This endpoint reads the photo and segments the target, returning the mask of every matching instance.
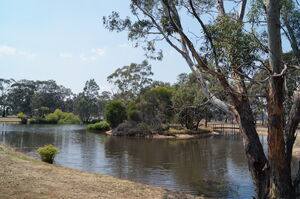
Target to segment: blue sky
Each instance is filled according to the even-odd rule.
[[[131,42],[128,41],[126,33],[112,33],[105,29],[102,24],[102,17],[110,14],[114,10],[119,11],[125,17],[129,12],[129,0],[112,0],[104,2],[97,0],[0,0],[0,62],[1,78],[13,78],[17,80],[23,79],[40,80],[55,79],[57,83],[72,89],[76,93],[80,92],[84,85],[85,81],[94,78],[100,86],[101,90],[107,90],[113,87],[106,82],[106,77],[110,74],[117,68],[132,62],[140,63],[144,58],[144,52],[140,49],[133,48]],[[165,46],[164,60],[160,62],[151,61],[152,69],[154,73],[154,79],[164,81],[175,82],[178,74],[184,72],[190,72],[181,57],[170,48]]]
[[[12,78],[18,80],[22,79],[41,80],[47,80],[51,79],[56,80],[58,84],[71,88],[76,93],[81,91],[86,81],[93,78],[96,80],[102,90],[109,90],[114,87],[106,81],[106,77],[118,68],[131,63],[139,63],[145,59],[143,50],[132,47],[132,43],[128,41],[126,33],[120,33],[110,32],[103,27],[102,22],[102,17],[107,16],[113,11],[119,11],[122,17],[129,15],[129,0],[111,0],[107,1],[95,0],[0,0],[0,68],[1,74],[0,78]],[[164,50],[164,59],[160,62],[150,61],[154,75],[155,80],[167,81],[172,83],[176,81],[178,74],[185,72],[190,72],[186,64],[179,54],[177,53],[166,44],[161,46]],[[290,48],[288,42],[284,40],[284,49]],[[189,27],[199,27],[190,21],[188,21]],[[194,28],[195,32],[199,33],[199,28]]]

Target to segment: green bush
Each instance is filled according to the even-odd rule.
[[[92,124],[93,124],[97,123],[101,121],[100,119],[93,119],[89,122]]]
[[[29,124],[57,124],[57,122],[52,120],[44,119],[46,118],[34,118],[36,119],[31,119],[29,120]]]
[[[46,145],[46,146],[38,148],[37,150],[40,155],[42,161],[52,164],[54,160],[56,154],[59,153],[59,149],[55,147],[52,145]]]
[[[88,130],[93,130],[102,131],[106,131],[110,130],[110,126],[108,122],[106,121],[100,121],[102,122],[98,122],[94,124],[89,124],[87,127]]]
[[[105,117],[108,122],[112,128],[114,128],[118,126],[120,124],[125,120],[127,119],[126,109],[125,105],[121,102],[117,101],[112,101],[107,104],[106,103],[105,110]]]
[[[78,116],[73,114],[74,113],[64,113],[63,117],[57,122],[60,124],[80,124],[81,122],[81,121]]]
[[[54,112],[47,115],[46,114],[46,119],[50,121],[52,121],[58,123],[59,120],[63,118],[64,113],[59,109],[56,109]]]
[[[141,113],[137,110],[128,110],[127,113],[128,119],[131,121],[138,122],[142,120],[140,114]]]
[[[17,114],[17,117],[21,119],[22,124],[26,124],[27,122],[27,115],[25,113],[21,112]]]
[[[56,124],[54,123],[63,124],[80,124],[82,123],[78,116],[73,114],[74,113],[67,113],[63,112],[59,109],[56,109],[54,112],[47,115],[46,114],[46,119],[49,125],[50,124]]]
[[[131,101],[133,102],[130,102],[127,108],[127,117],[129,121],[139,122],[142,121],[141,112],[138,110],[137,105],[135,101]]]

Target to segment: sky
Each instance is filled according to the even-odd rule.
[[[114,89],[114,86],[110,84],[106,81],[107,77],[118,68],[131,63],[141,63],[145,58],[143,50],[139,48],[134,48],[132,43],[128,41],[126,32],[119,33],[109,32],[102,24],[102,16],[108,16],[113,11],[119,11],[122,18],[130,14],[129,5],[130,0],[111,0],[107,1],[99,0],[0,0],[0,68],[1,74],[0,78],[12,78],[16,80],[24,79],[35,80],[48,80],[53,79],[59,84],[72,89],[73,92],[77,93],[81,92],[87,80],[94,79],[99,84],[101,91]],[[180,55],[165,43],[161,46],[164,51],[164,56],[163,61],[150,61],[154,74],[153,79],[173,83],[177,80],[177,76],[181,73],[186,73],[190,72],[188,67]],[[188,21],[189,26],[194,27],[195,33],[199,33],[200,29],[198,25]],[[289,48],[288,42],[284,41],[284,50]]]
[[[100,87],[101,91],[108,90],[114,88],[106,80],[107,76],[114,72],[118,68],[132,63],[140,63],[145,59],[143,50],[134,48],[132,43],[128,41],[126,33],[117,33],[106,30],[102,24],[102,17],[107,16],[113,11],[119,11],[121,15],[125,17],[129,14],[129,0],[113,0],[107,1],[89,0],[0,0],[0,68],[1,74],[0,78],[12,78],[16,80],[24,79],[37,80],[46,80],[53,79],[59,84],[72,89],[76,94],[82,90],[86,81],[94,78]],[[178,75],[183,72],[189,72],[188,68],[181,57],[174,50],[164,45],[164,57],[163,61],[150,61],[154,74],[153,79],[175,83]]]

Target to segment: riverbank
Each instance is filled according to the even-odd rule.
[[[21,119],[15,116],[9,116],[7,117],[0,117],[0,124],[19,124],[21,123]]]
[[[98,198],[113,199],[117,198],[132,199],[136,198],[163,199],[179,199],[183,198],[190,199],[194,198],[203,199],[202,197],[197,197],[169,191],[162,188],[145,185],[125,180],[118,179],[110,176],[90,173],[82,171],[44,163],[40,161],[29,158],[22,154],[14,151],[0,144],[0,198],[11,199],[23,199],[28,198],[33,199],[52,199],[61,198],[76,199],[87,198],[85,199]]]

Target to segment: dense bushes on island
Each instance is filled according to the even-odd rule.
[[[90,124],[87,126],[87,130],[93,130],[102,131],[106,131],[110,130],[110,126],[108,122],[106,121],[101,121],[94,124]]]
[[[117,127],[120,124],[127,119],[127,113],[125,105],[122,102],[118,101],[111,101],[105,106],[105,110],[104,114],[107,121],[110,125],[113,128]]]

